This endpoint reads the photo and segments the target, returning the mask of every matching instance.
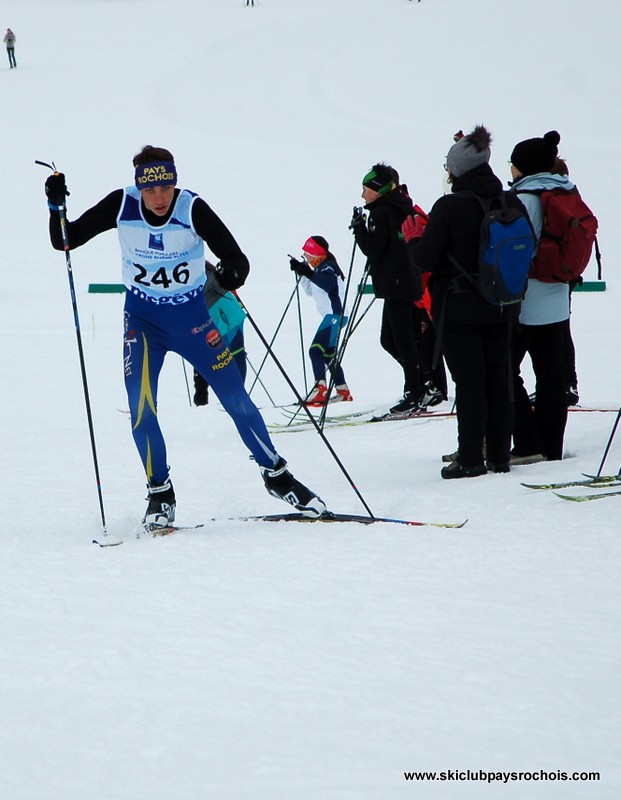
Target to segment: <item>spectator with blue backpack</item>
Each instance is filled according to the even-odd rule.
[[[441,470],[441,476],[446,479],[483,476],[489,471],[500,473],[509,472],[512,419],[510,372],[510,346],[511,330],[518,316],[534,241],[523,204],[516,195],[502,190],[502,183],[489,166],[491,135],[483,125],[477,125],[472,132],[458,140],[449,150],[445,166],[452,191],[437,200],[430,211],[427,225],[421,224],[421,235],[415,247],[415,259],[421,271],[431,273],[429,284],[432,300],[432,315],[445,359],[456,388],[456,405],[458,428],[458,451],[456,459]],[[496,209],[496,216],[508,218],[520,228],[520,241],[514,248],[520,259],[520,274],[504,298],[498,299],[483,296],[479,282],[484,272],[481,257],[482,223],[489,218],[489,209]],[[484,441],[487,449],[484,457]]]
[[[582,237],[586,251],[580,255],[580,267],[562,274],[546,267],[554,262],[559,243],[544,235],[549,216],[542,211],[542,196],[561,194],[572,203],[583,205],[576,188],[567,175],[553,174],[561,135],[556,131],[549,131],[544,136],[524,140],[516,144],[511,155],[512,192],[521,199],[526,207],[538,239],[538,249],[529,274],[527,290],[512,341],[512,360],[515,400],[512,463],[520,464],[562,459],[564,436],[567,420],[567,389],[564,368],[565,338],[570,312],[570,283],[577,271],[585,267],[591,251],[587,240],[596,233],[597,222],[593,216],[587,222],[590,230]],[[532,406],[521,375],[521,365],[528,352],[535,377],[536,404]]]

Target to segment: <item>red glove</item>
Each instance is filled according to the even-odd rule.
[[[407,243],[415,239],[420,239],[428,222],[428,218],[417,213],[413,216],[409,216],[402,225],[402,232]]]

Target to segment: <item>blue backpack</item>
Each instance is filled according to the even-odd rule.
[[[536,248],[536,236],[526,210],[507,206],[506,193],[502,192],[494,198],[483,198],[471,192],[463,191],[454,194],[477,199],[483,210],[484,214],[481,224],[478,262],[479,266],[479,274],[473,274],[466,271],[449,252],[448,256],[450,261],[458,270],[476,289],[483,299],[492,305],[500,307],[521,302],[526,290],[528,274]]]

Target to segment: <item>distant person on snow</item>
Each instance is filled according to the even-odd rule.
[[[16,63],[14,50],[15,46],[16,38],[11,28],[7,28],[7,30],[3,40],[5,44],[7,52],[10,68],[16,68]]]
[[[142,522],[147,530],[167,527],[175,520],[176,502],[167,462],[166,447],[157,416],[157,382],[167,351],[176,352],[209,378],[211,385],[258,465],[269,493],[293,505],[306,516],[320,516],[326,504],[288,471],[286,461],[276,452],[258,409],[249,397],[231,353],[210,316],[205,299],[205,242],[218,259],[218,282],[225,290],[235,290],[245,283],[250,263],[227,228],[205,201],[192,191],[177,188],[177,173],[173,156],[168,150],[148,145],[133,158],[135,184],[112,192],[76,220],[67,224],[68,245],[73,250],[109,229],[117,228],[121,250],[123,278],[126,288],[124,315],[124,370],[134,439],[148,479],[148,506]],[[53,249],[64,250],[60,218],[68,193],[63,173],[48,176],[45,187],[50,211],[49,230]]]
[[[305,402],[309,406],[324,406],[328,401],[328,389],[325,378],[328,367],[333,376],[336,389],[336,400],[345,401],[353,400],[345,379],[341,365],[333,366],[340,328],[348,319],[344,316],[343,297],[344,276],[324,237],[320,236],[311,236],[303,245],[303,262],[295,258],[290,258],[290,269],[301,277],[303,287],[307,294],[314,298],[322,320],[309,349],[315,385],[311,393]]]

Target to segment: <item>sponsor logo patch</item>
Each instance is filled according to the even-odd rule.
[[[149,238],[149,249],[154,250],[163,251],[164,249],[163,234],[161,233],[156,234],[150,233]]]
[[[218,347],[222,343],[222,339],[220,333],[215,329],[211,329],[207,334],[205,338],[207,343],[210,347],[214,348]]]
[[[206,322],[199,326],[194,327],[191,329],[191,333],[194,334],[198,334],[202,333],[205,329],[209,327],[213,324],[213,320],[211,318],[206,321]]]

